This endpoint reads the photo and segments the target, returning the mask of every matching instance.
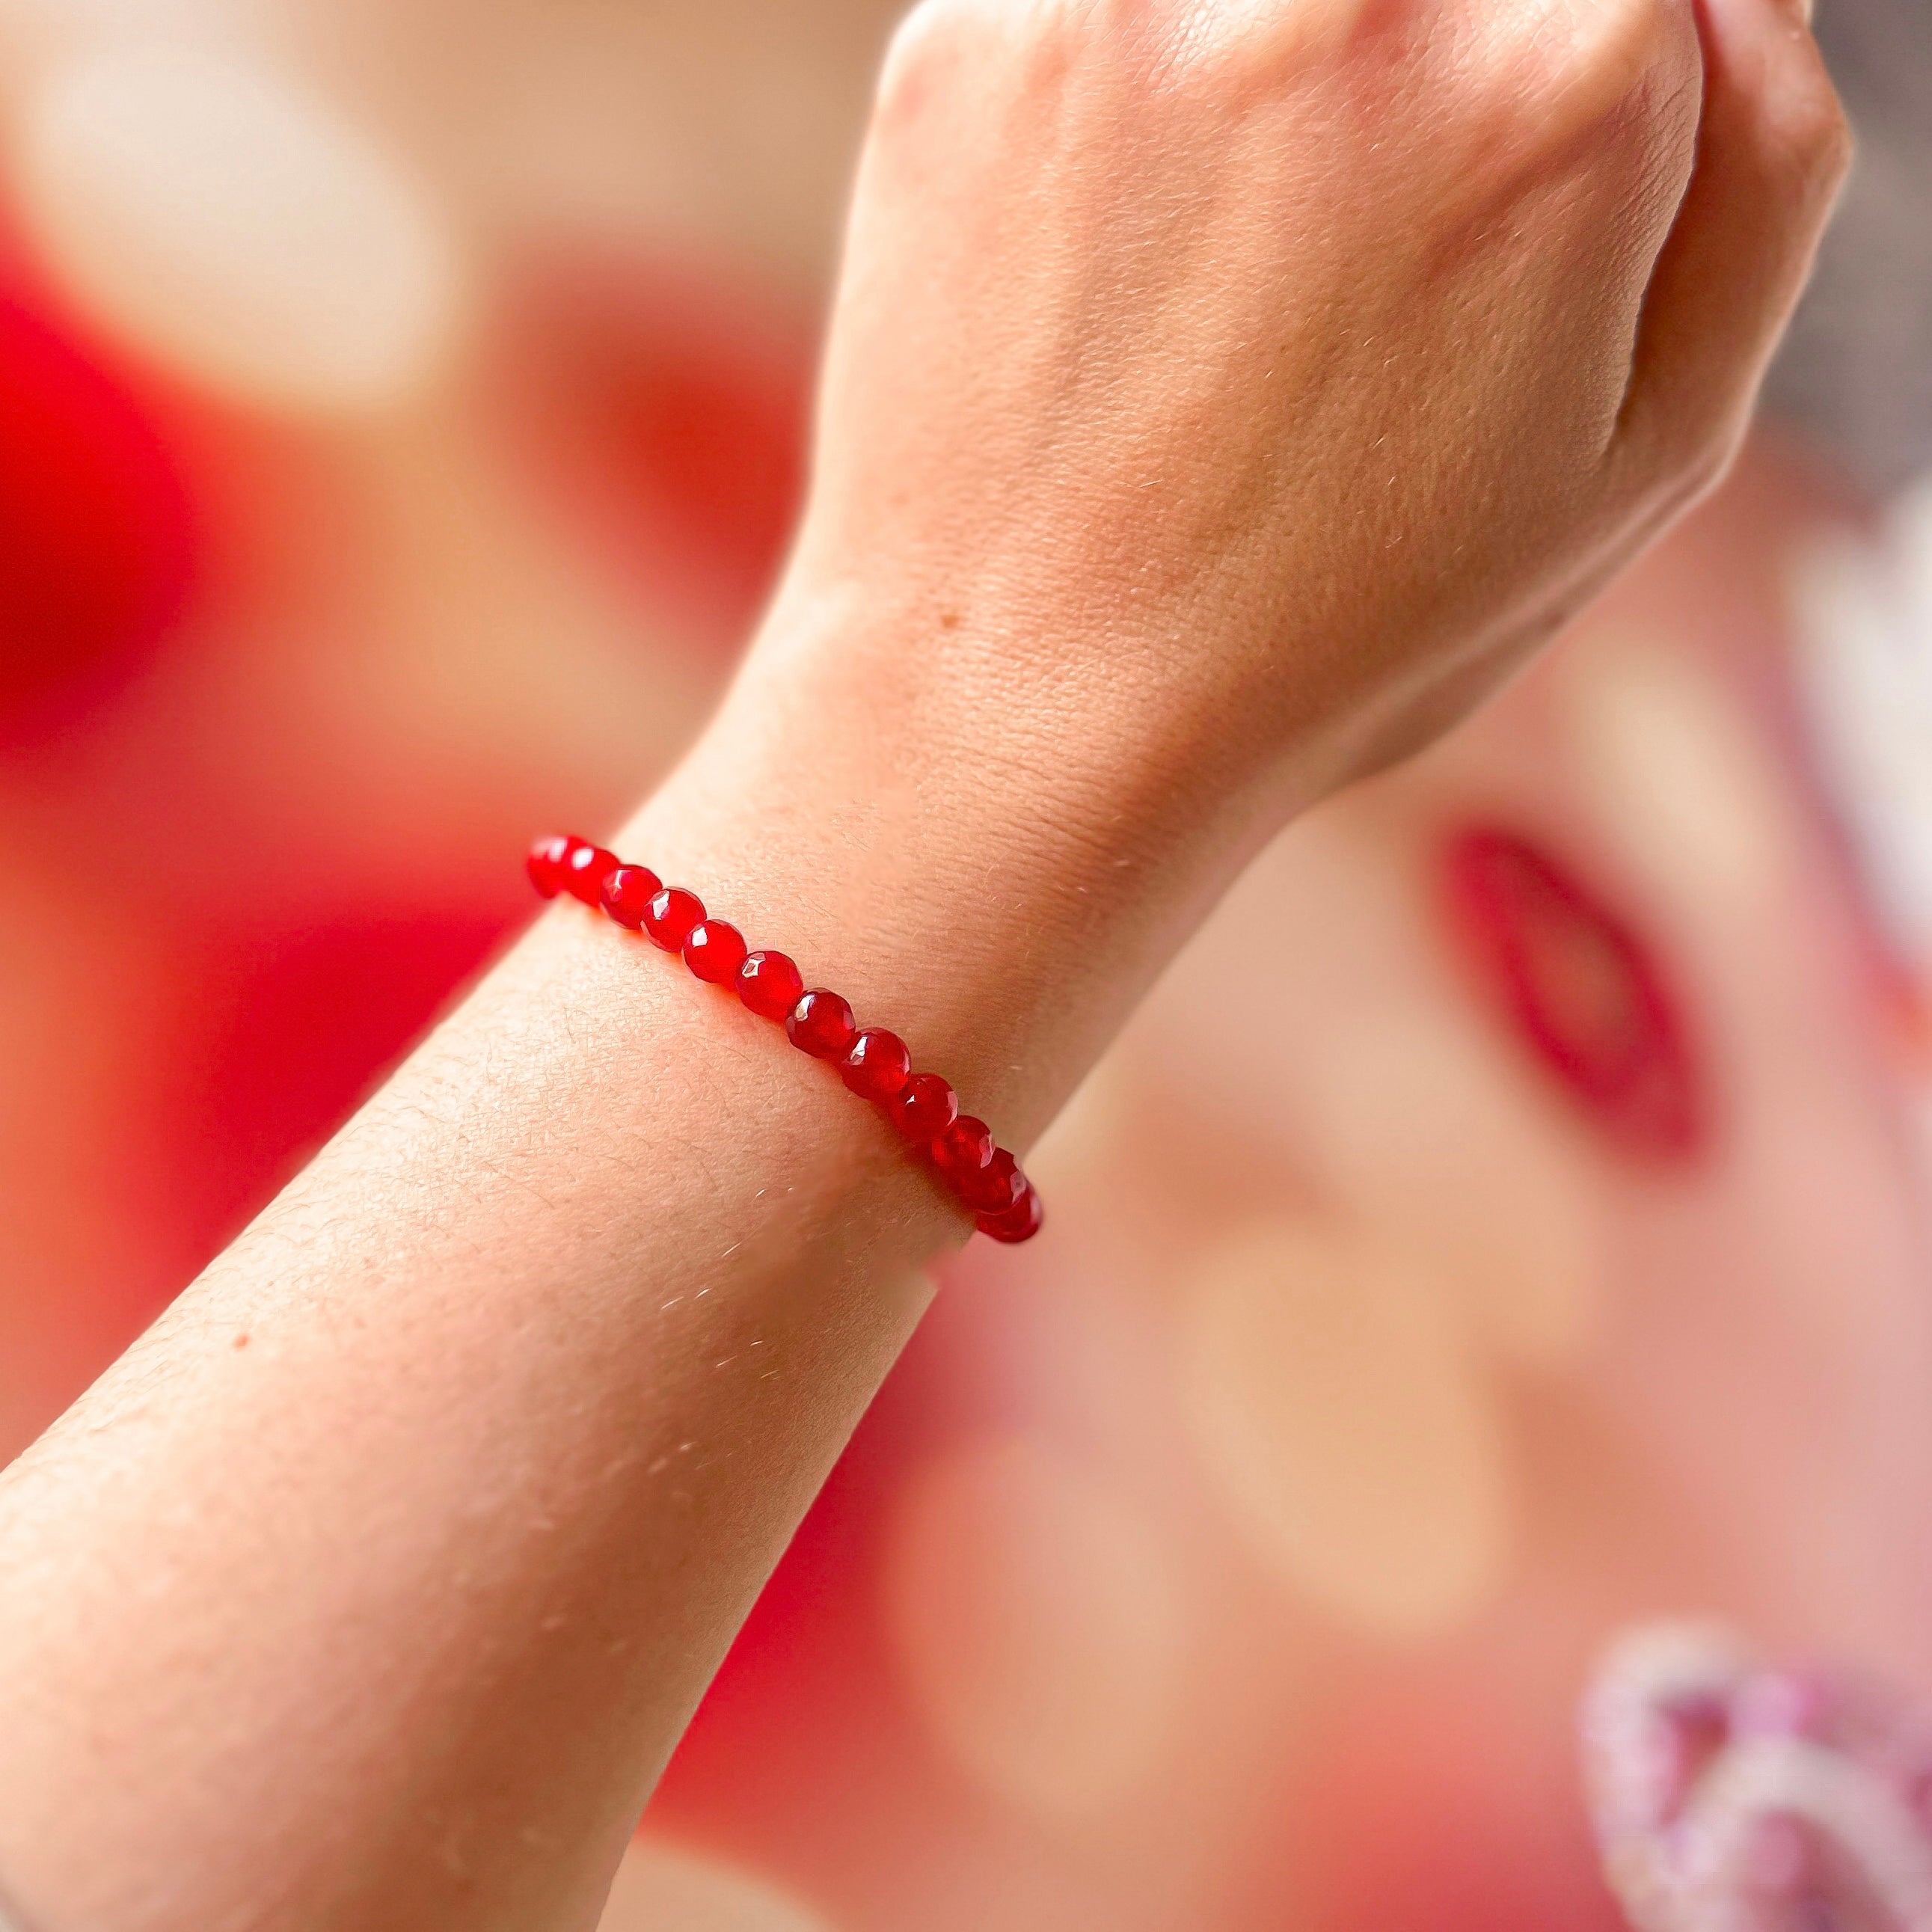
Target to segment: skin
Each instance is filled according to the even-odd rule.
[[[1802,19],[1777,0],[926,0],[893,46],[861,176],[827,358],[814,489],[792,568],[737,686],[685,765],[616,841],[902,1031],[1015,1146],[1028,1145],[1247,856],[1300,809],[1444,729],[1725,468],[1846,163],[1844,129]],[[966,1230],[876,1119],[770,1028],[649,947],[567,904],[548,915],[288,1191],[0,1485],[0,1870],[45,1932],[590,1928],[640,1808],[732,1635],[928,1298],[921,1268]]]

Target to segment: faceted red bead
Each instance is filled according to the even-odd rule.
[[[694,976],[709,984],[722,985],[734,981],[748,955],[746,941],[736,928],[724,922],[707,920],[692,929],[684,946],[685,962]]]
[[[932,1073],[914,1074],[887,1103],[887,1112],[893,1124],[908,1140],[918,1143],[929,1142],[958,1118],[959,1102],[956,1092],[944,1078]]]
[[[1005,1213],[1017,1204],[1028,1184],[1010,1151],[997,1148],[986,1166],[954,1174],[953,1184],[962,1202],[976,1214],[996,1215]]]
[[[526,870],[534,887],[545,898],[554,898],[563,887],[563,866],[574,842],[567,835],[556,834],[539,839],[530,850],[526,860]]]
[[[740,999],[748,1010],[764,1018],[783,1022],[802,999],[805,990],[802,976],[794,962],[781,952],[763,951],[749,954],[739,972],[737,984]]]
[[[868,1030],[860,1032],[842,1062],[842,1076],[848,1088],[863,1098],[878,1102],[888,1101],[903,1088],[910,1076],[911,1058],[904,1042],[892,1032],[880,1030]]]
[[[705,909],[700,900],[688,891],[673,888],[662,891],[654,896],[644,914],[644,929],[649,938],[664,950],[681,953],[694,928],[705,921]]]
[[[957,1176],[985,1168],[995,1152],[993,1136],[986,1124],[975,1117],[960,1115],[938,1133],[933,1141],[932,1151],[934,1162],[950,1176]]]
[[[980,1214],[976,1222],[979,1230],[998,1241],[1015,1245],[1029,1240],[1039,1233],[1044,1222],[1043,1204],[1037,1191],[1028,1183],[1018,1201],[1012,1208],[998,1214]]]
[[[662,882],[649,868],[622,865],[607,876],[602,892],[603,908],[614,920],[634,932],[641,927],[650,903],[663,889]]]
[[[786,1024],[788,1034],[794,1045],[816,1058],[830,1060],[842,1059],[851,1047],[857,1031],[850,1007],[842,998],[826,989],[808,991],[796,1004]]]
[[[588,905],[599,906],[604,880],[620,863],[614,854],[579,839],[574,842],[562,867],[563,888]]]

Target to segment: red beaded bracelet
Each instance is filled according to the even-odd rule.
[[[554,835],[537,842],[526,860],[530,880],[545,898],[566,892],[682,958],[695,977],[711,984],[730,986],[753,1014],[783,1024],[793,1044],[813,1057],[836,1064],[848,1088],[880,1108],[902,1136],[926,1154],[936,1171],[974,1217],[980,1231],[1004,1244],[1024,1243],[1040,1232],[1044,1215],[1040,1198],[1010,1152],[997,1146],[985,1122],[961,1114],[958,1094],[940,1076],[914,1071],[906,1044],[889,1030],[858,1028],[848,1003],[828,989],[807,989],[797,966],[782,952],[752,950],[734,926],[709,917],[704,904],[691,892],[668,887],[650,868],[626,864],[610,851],[574,836]]]

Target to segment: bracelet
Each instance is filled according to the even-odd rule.
[[[711,918],[695,894],[665,885],[649,868],[625,863],[609,850],[570,835],[553,835],[536,842],[526,862],[532,885],[547,899],[566,892],[668,952],[679,954],[700,981],[733,988],[748,1010],[784,1026],[792,1044],[814,1058],[836,1064],[846,1087],[878,1106],[906,1142],[922,1150],[944,1183],[974,1216],[980,1232],[1009,1245],[1031,1240],[1043,1225],[1043,1204],[1010,1151],[997,1147],[986,1122],[961,1113],[958,1096],[940,1076],[914,1071],[905,1042],[888,1030],[858,1028],[848,1002],[827,988],[807,989],[797,965],[782,952],[752,950],[734,926]]]

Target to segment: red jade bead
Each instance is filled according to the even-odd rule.
[[[605,878],[602,894],[603,907],[613,920],[632,932],[641,928],[650,904],[664,888],[660,878],[646,867],[621,866]]]
[[[704,922],[706,916],[704,904],[690,892],[674,888],[664,890],[655,896],[644,913],[644,930],[653,943],[668,952],[682,952],[694,929]]]
[[[594,907],[601,905],[602,887],[606,878],[620,865],[616,854],[579,839],[574,842],[562,867],[562,887],[584,903]]]
[[[692,929],[684,946],[684,959],[691,972],[700,980],[712,985],[724,985],[735,980],[747,957],[747,946],[740,932],[727,922],[707,920]]]
[[[910,1058],[904,1042],[889,1030],[869,1030],[860,1032],[842,1062],[842,1077],[849,1089],[862,1097],[878,1102],[888,1102],[904,1087],[910,1073]]]
[[[986,1166],[955,1176],[953,1184],[962,1201],[977,1214],[1003,1214],[1017,1204],[1028,1184],[1010,1152],[998,1148]]]
[[[857,1031],[850,1005],[841,997],[826,989],[809,991],[799,1000],[785,1023],[788,1036],[794,1045],[814,1057],[829,1060],[842,1059],[853,1046]]]
[[[740,970],[736,984],[741,1000],[748,1009],[762,1018],[784,1022],[802,999],[805,990],[802,976],[794,962],[781,952],[763,951],[749,954]]]
[[[1002,1214],[979,1215],[976,1222],[979,1231],[993,1239],[1007,1244],[1018,1244],[1030,1240],[1040,1232],[1044,1220],[1043,1204],[1036,1190],[1028,1183],[1017,1204]]]
[[[950,1176],[957,1176],[984,1168],[993,1157],[994,1144],[991,1130],[983,1121],[973,1116],[958,1116],[934,1138],[932,1150],[934,1162]]]
[[[918,1143],[931,1142],[958,1118],[959,1102],[956,1092],[942,1077],[928,1073],[913,1075],[887,1103],[887,1113],[895,1126],[908,1140]]]
[[[526,859],[526,870],[534,887],[545,898],[554,898],[562,890],[564,865],[574,842],[566,834],[549,836],[538,841],[531,848]]]

